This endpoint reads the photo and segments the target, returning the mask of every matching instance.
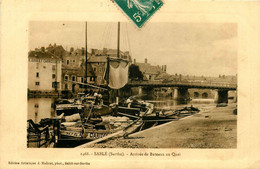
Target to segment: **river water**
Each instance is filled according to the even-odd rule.
[[[54,103],[57,98],[29,98],[28,101],[28,112],[27,119],[31,119],[35,122],[37,123],[40,122],[41,119],[46,118],[54,117],[55,116]],[[201,102],[179,102],[170,98],[162,98],[158,99],[152,99],[146,100],[148,99],[141,99],[153,103],[155,106],[155,108],[160,109],[170,109],[175,110],[173,109],[178,109],[178,107],[182,107],[187,106],[192,104],[195,106],[199,104],[213,104],[210,100],[208,101],[205,100]]]

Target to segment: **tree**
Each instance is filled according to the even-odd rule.
[[[143,80],[143,75],[139,68],[139,66],[132,64],[129,68],[129,78],[132,80]]]

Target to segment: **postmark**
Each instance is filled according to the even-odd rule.
[[[113,0],[125,13],[140,29],[148,19],[163,5],[163,2],[160,0]]]

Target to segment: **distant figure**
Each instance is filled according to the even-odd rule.
[[[159,117],[159,112],[157,110],[156,115],[156,117]]]
[[[128,107],[129,109],[131,105],[131,101],[132,102],[130,98],[129,97],[126,101],[126,103]]]
[[[95,99],[95,103],[93,104],[97,105],[102,104],[102,95],[95,92],[94,95],[96,98]]]

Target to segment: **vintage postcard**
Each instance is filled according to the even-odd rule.
[[[0,168],[260,168],[259,115],[256,101],[259,100],[260,66],[259,50],[260,40],[259,3],[224,2],[180,2],[153,0],[129,0],[123,1],[100,0],[96,1],[87,0],[71,3],[63,1],[56,2],[46,1],[25,2],[2,1],[1,58],[1,155]]]

